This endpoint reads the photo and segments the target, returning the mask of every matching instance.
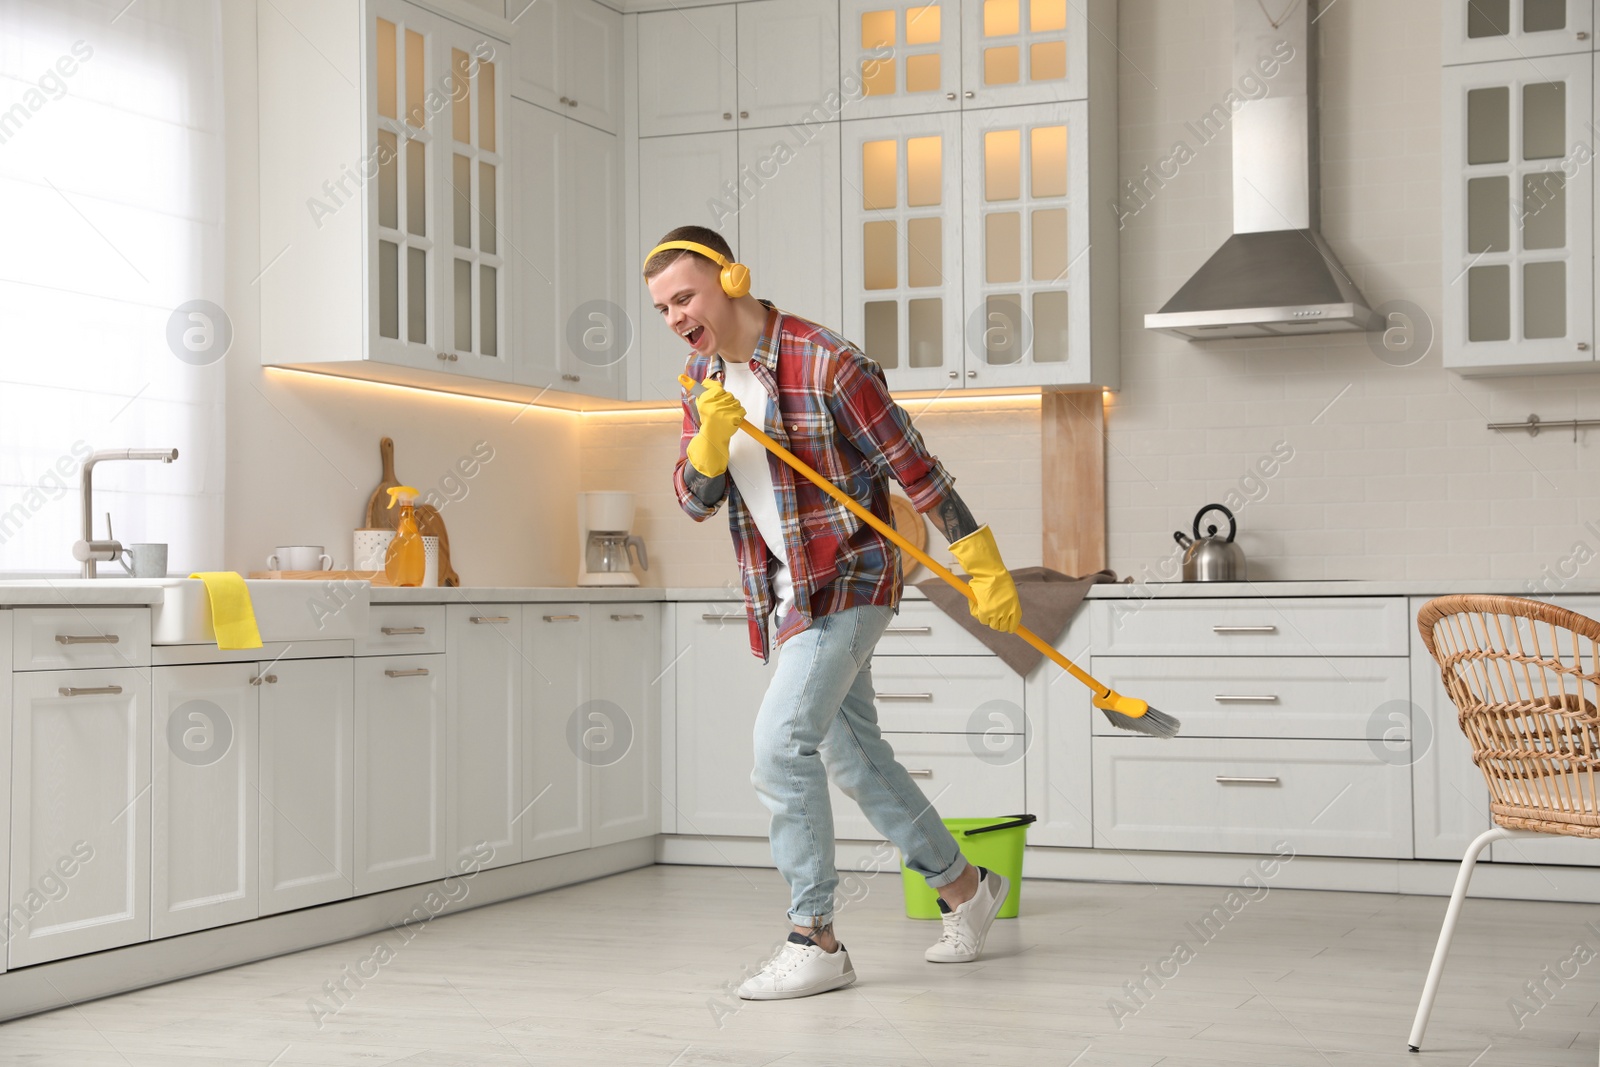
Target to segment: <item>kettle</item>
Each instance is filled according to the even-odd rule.
[[[1185,551],[1182,566],[1183,581],[1241,581],[1245,579],[1245,559],[1242,549],[1234,540],[1237,530],[1236,518],[1227,507],[1221,504],[1208,504],[1196,514],[1193,525],[1193,539],[1181,531],[1175,531],[1174,539]],[[1229,526],[1227,538],[1217,537],[1218,527],[1214,524],[1207,525],[1205,537],[1200,533],[1200,521],[1209,511],[1219,511],[1228,518]]]

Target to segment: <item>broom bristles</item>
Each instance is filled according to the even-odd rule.
[[[1150,706],[1141,716],[1131,716],[1106,708],[1101,709],[1113,726],[1123,730],[1145,734],[1151,736],[1167,738],[1178,736],[1180,727],[1179,720]]]

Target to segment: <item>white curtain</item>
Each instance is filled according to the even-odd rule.
[[[80,534],[79,486],[82,460],[94,449],[177,447],[177,463],[114,462],[95,467],[95,533],[104,537],[107,511],[121,542],[168,542],[173,575],[222,564],[223,419],[226,319],[222,304],[223,128],[220,11],[217,0],[0,0],[0,575],[76,574],[70,547]],[[101,574],[123,573],[116,564],[101,563]]]

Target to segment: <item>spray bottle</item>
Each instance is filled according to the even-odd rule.
[[[395,486],[387,490],[390,497],[389,508],[394,508],[397,502],[401,508],[395,535],[386,551],[385,574],[392,585],[400,587],[416,587],[422,584],[425,571],[425,556],[424,545],[415,519],[414,505],[420,490],[409,486]]]

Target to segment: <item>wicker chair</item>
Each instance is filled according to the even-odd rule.
[[[1507,596],[1459,595],[1429,600],[1418,614],[1420,637],[1439,665],[1445,687],[1458,710],[1458,719],[1489,788],[1494,826],[1473,841],[1464,855],[1409,1039],[1412,1052],[1420,1047],[1460,910],[1479,853],[1494,840],[1545,834],[1600,838],[1600,803],[1596,803],[1600,772],[1600,622],[1543,602]]]

